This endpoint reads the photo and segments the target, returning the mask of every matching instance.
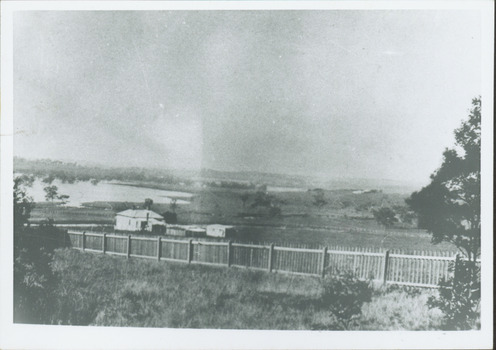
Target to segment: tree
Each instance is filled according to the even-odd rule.
[[[62,204],[66,204],[68,200],[71,197],[68,195],[60,195],[57,197],[60,201],[61,199]]]
[[[455,130],[455,147],[444,151],[442,165],[430,176],[431,183],[409,197],[405,202],[417,213],[419,227],[428,230],[432,235],[432,240],[434,244],[442,242],[451,242],[463,252],[470,261],[475,261],[480,256],[480,172],[481,118],[481,97],[472,99],[472,108],[469,113],[468,119],[462,122],[461,126]]]
[[[262,207],[270,207],[272,204],[273,197],[269,195],[266,191],[262,190],[260,190],[255,193],[251,207],[254,208],[261,206]]]
[[[58,187],[54,185],[52,185],[44,187],[45,194],[45,198],[47,201],[51,201],[53,204],[54,198],[55,200],[58,196]]]
[[[276,200],[274,196],[267,194],[269,193],[263,190],[260,190],[255,193],[251,207],[254,208],[262,207],[268,209],[268,215],[272,217],[281,215],[281,208],[275,204]]]
[[[149,198],[146,198],[144,204],[144,208],[148,210],[151,210],[151,206],[153,205],[153,200]]]
[[[55,179],[55,177],[51,174],[49,175],[42,180],[42,182],[47,184],[50,185],[52,184]]]
[[[419,227],[427,229],[432,235],[432,243],[451,242],[467,257],[467,261],[461,260],[453,266],[455,275],[448,279],[440,282],[440,295],[429,299],[429,307],[439,307],[445,315],[445,325],[447,329],[466,329],[477,320],[479,313],[480,289],[480,269],[476,261],[480,254],[480,242],[481,238],[480,223],[480,175],[481,119],[481,97],[472,99],[472,108],[469,113],[468,119],[463,121],[460,127],[455,130],[455,147],[444,151],[442,165],[431,176],[431,183],[419,191],[412,194],[405,202],[417,213]]]
[[[169,224],[176,224],[177,222],[177,213],[168,211],[162,214],[166,223]]]
[[[56,285],[56,276],[52,273],[51,264],[53,261],[53,253],[54,249],[62,247],[63,237],[64,233],[51,226],[35,227],[37,228],[19,227],[14,230],[14,277],[13,281],[14,293],[13,303],[14,309],[14,322],[25,323],[50,323],[50,316],[52,312],[55,299],[54,294],[54,289]]]
[[[323,189],[315,189],[314,192],[313,196],[314,198],[313,204],[318,207],[320,208],[324,206],[328,203],[325,198]]]
[[[416,216],[414,212],[408,207],[403,205],[396,205],[391,208],[396,212],[396,213],[399,218],[399,221],[405,224],[412,224],[416,218]]]
[[[442,328],[446,330],[455,330],[480,329],[480,268],[475,264],[469,261],[459,260],[449,268],[453,271],[453,275],[447,279],[443,278],[439,284],[439,295],[430,297],[427,304],[431,308],[439,308],[444,314],[444,320]]]
[[[26,223],[27,223],[30,216],[30,213],[34,205],[32,198],[28,196],[25,187],[31,186],[35,178],[24,175],[21,176],[17,176],[14,180],[13,195],[14,227],[15,228],[22,227]]]
[[[45,198],[46,200],[51,202],[53,208],[53,203],[55,199],[61,200],[63,205],[64,204],[68,202],[66,201],[70,198],[69,197],[68,195],[59,195],[58,192],[58,187],[54,185],[52,185],[44,187],[45,194]],[[52,212],[52,218],[51,218],[53,221],[53,214]]]
[[[32,209],[34,205],[32,199],[27,194],[26,187],[30,187],[34,180],[33,176],[22,175],[14,178],[13,195],[14,225],[14,264],[13,269],[14,277],[13,281],[14,291],[13,305],[14,309],[14,322],[27,323],[50,323],[49,318],[54,304],[53,288],[56,284],[51,268],[53,250],[63,246],[65,232],[47,226],[35,228],[23,227],[28,220]]]
[[[170,207],[170,211],[171,209],[172,213],[175,213],[178,205],[177,204],[177,198],[171,198]]]
[[[373,209],[372,212],[374,217],[379,224],[385,226],[383,227],[387,228],[391,227],[394,223],[398,221],[395,213],[391,208],[387,207],[383,207],[378,209]]]
[[[245,192],[240,195],[240,198],[243,204],[243,209],[245,208],[247,200],[249,199],[249,193],[247,192]]]

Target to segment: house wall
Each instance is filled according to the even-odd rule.
[[[186,236],[186,232],[185,228],[179,227],[169,226],[168,225],[166,229],[166,233],[167,235],[182,236]]]
[[[116,216],[116,219],[115,230],[130,231],[140,231],[141,229],[141,221],[134,218],[132,218],[121,216]]]
[[[225,233],[226,233],[224,228],[216,227],[211,227],[207,226],[207,228],[206,232],[207,236],[216,237],[225,237]]]
[[[203,237],[206,235],[206,231],[203,229],[187,229],[186,232],[185,231],[187,237]]]

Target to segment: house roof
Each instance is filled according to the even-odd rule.
[[[210,224],[212,225],[207,225],[207,228],[222,229],[229,229],[235,227],[233,226],[218,224]]]
[[[148,213],[148,218],[151,219],[163,220],[164,218],[160,215],[150,210],[141,209],[135,210],[137,209],[130,209],[123,211],[116,214],[117,215],[133,218],[140,219],[146,219]]]
[[[153,219],[153,218],[149,220],[149,224],[153,225],[157,225],[166,226],[165,222],[161,220]]]
[[[186,231],[195,232],[205,232],[205,229],[199,227],[193,226],[188,226],[187,228],[186,226]]]

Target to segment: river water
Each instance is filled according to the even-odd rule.
[[[126,185],[109,182],[101,182],[94,186],[91,182],[77,182],[73,184],[65,183],[56,180],[51,184],[58,187],[58,195],[68,195],[69,198],[66,204],[68,206],[78,207],[87,202],[143,202],[147,198],[152,199],[154,203],[170,204],[173,198],[177,198],[177,204],[189,204],[188,199],[192,197],[191,193],[172,191],[153,189]],[[32,187],[27,188],[28,195],[32,197],[35,202],[42,202],[46,201],[44,187],[49,186],[39,180],[35,180]]]

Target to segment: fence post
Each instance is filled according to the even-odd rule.
[[[188,245],[188,263],[189,265],[192,261],[193,257],[193,246],[192,241],[194,240],[190,239],[189,238]]]
[[[129,260],[131,253],[131,235],[128,235],[127,240],[127,257]]]
[[[84,252],[85,248],[85,240],[86,236],[85,235],[85,231],[83,231],[82,236],[82,249]]]
[[[385,255],[384,253],[383,271],[383,280],[382,282],[384,286],[386,285],[387,281],[388,272],[389,264],[389,260],[390,250],[386,250]]]
[[[161,255],[161,237],[159,236],[157,240],[157,260],[160,261]]]
[[[106,233],[103,233],[102,238],[102,251],[104,255],[106,251]]]
[[[232,261],[231,262],[232,256],[232,241],[230,240],[228,241],[227,250],[227,266],[230,267],[231,267]]]
[[[269,249],[268,266],[268,271],[271,272],[272,272],[273,266],[273,259],[274,243],[270,244]]]
[[[322,253],[323,254],[322,257],[321,274],[322,279],[323,278],[325,277],[327,262],[327,257],[328,247],[324,247]]]

